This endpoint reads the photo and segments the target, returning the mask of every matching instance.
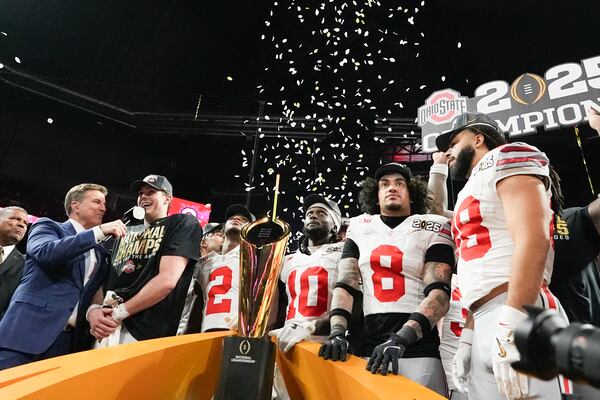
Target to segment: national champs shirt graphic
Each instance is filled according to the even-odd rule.
[[[111,259],[111,269],[105,289],[114,291],[126,301],[134,296],[153,278],[159,274],[160,263],[163,256],[179,256],[187,258],[188,262],[175,288],[162,300],[156,304],[125,319],[124,324],[133,336],[139,340],[175,335],[196,261],[199,257],[202,231],[197,219],[187,214],[175,214],[168,217],[162,218],[149,225],[139,225],[127,227],[127,234],[115,242]]]
[[[486,295],[494,288],[508,281],[514,247],[514,243],[509,233],[502,202],[496,190],[496,186],[499,181],[510,176],[521,175],[539,176],[547,183],[549,179],[548,157],[534,146],[519,142],[515,142],[497,147],[486,154],[474,168],[464,187],[458,195],[452,221],[452,232],[458,252],[458,282],[463,298],[463,307],[470,308],[472,303]],[[545,264],[544,280],[550,282],[555,251],[551,248]],[[550,214],[546,224],[549,230],[553,229],[552,219]],[[551,193],[548,184],[546,192],[549,208]]]
[[[280,275],[280,280],[285,284],[288,301],[286,316],[286,324],[308,322],[326,315],[330,307],[333,288],[337,278],[337,266],[343,250],[343,243],[335,243],[321,245],[314,253],[308,255],[298,251],[285,257],[283,266]]]
[[[129,228],[125,237],[121,238],[118,243],[112,261],[113,272],[119,276],[119,282],[120,286],[128,286],[133,283],[138,278],[147,262],[151,257],[155,256],[159,249],[165,234],[166,225],[158,224],[157,225],[145,227],[144,225],[139,225]]]

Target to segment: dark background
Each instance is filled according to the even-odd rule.
[[[281,100],[306,104],[312,92],[303,85],[294,85],[295,79],[318,79],[327,98],[344,86],[351,92],[368,86],[374,89],[369,95],[378,108],[375,112],[355,102],[346,110],[333,110],[331,114],[361,118],[366,124],[333,123],[313,131],[272,125],[274,131],[309,140],[312,146],[323,144],[322,154],[337,160],[341,149],[328,146],[341,140],[336,130],[362,134],[355,142],[361,144],[361,164],[370,169],[379,165],[396,143],[392,137],[383,142],[373,141],[374,119],[385,116],[411,122],[416,117],[416,109],[433,90],[451,87],[470,97],[479,84],[498,79],[510,82],[525,71],[542,74],[551,66],[599,55],[598,2],[508,1],[410,2],[402,4],[416,20],[414,25],[407,23],[396,2],[348,3],[343,16],[350,22],[359,7],[365,10],[364,25],[372,34],[366,39],[350,35],[344,46],[367,57],[366,43],[382,52],[373,51],[374,67],[355,71],[346,67],[328,75],[313,71],[312,62],[301,50],[311,46],[322,49],[328,44],[310,32],[322,29],[321,16],[334,17],[333,3],[325,3],[320,14],[299,22],[298,14],[310,14],[302,8],[320,3],[294,3],[199,1],[146,1],[0,0],[0,94],[0,205],[21,204],[32,214],[63,219],[62,200],[69,187],[82,182],[96,182],[109,186],[110,217],[120,214],[136,200],[129,192],[129,183],[150,173],[165,174],[173,184],[178,197],[213,205],[212,220],[221,220],[228,204],[246,202],[250,158],[262,100],[264,115],[272,115],[271,122],[282,118]],[[528,136],[526,140],[545,151],[561,175],[568,205],[583,205],[593,198],[572,128]],[[291,181],[296,174],[311,180],[326,172],[329,162],[313,160],[305,172],[301,161],[282,169],[281,216],[296,221],[300,195],[305,195],[305,186]],[[252,191],[252,208],[258,216],[270,209],[269,188],[275,176],[265,173],[276,153],[293,152],[276,146],[282,139],[273,136],[261,140],[255,180],[263,184]],[[600,187],[597,134],[582,124],[583,146],[594,187]],[[301,73],[294,76],[275,57],[284,48],[288,53]],[[349,184],[342,189],[331,183],[327,193],[357,192],[355,183],[365,175],[348,175]],[[355,215],[359,208],[347,197],[341,200],[345,214]],[[379,42],[385,29],[394,31],[409,44],[401,45],[388,34]],[[427,172],[430,162],[422,161],[410,165],[418,172]],[[387,54],[398,54],[394,64],[377,60]],[[269,37],[290,38],[277,49]],[[322,63],[335,66],[340,56],[328,56]],[[328,183],[343,175],[333,168]],[[403,108],[392,105],[402,101]]]

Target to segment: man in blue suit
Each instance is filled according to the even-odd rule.
[[[106,262],[107,252],[98,244],[108,236],[123,237],[127,229],[120,219],[102,225],[102,219],[106,210],[105,205],[106,187],[95,184],[80,184],[70,189],[65,198],[65,209],[69,219],[61,224],[44,217],[32,226],[27,244],[26,261],[22,279],[12,298],[8,309],[0,324],[0,370],[34,361],[71,353],[73,349],[77,321],[86,310],[77,309],[82,297],[91,295],[102,300],[100,286],[108,271]],[[117,326],[108,314],[103,319],[103,323]]]

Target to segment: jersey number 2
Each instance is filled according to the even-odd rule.
[[[303,317],[320,317],[327,311],[328,291],[328,271],[322,267],[318,266],[305,269],[300,276],[299,291],[296,288],[296,269],[290,273],[287,284],[290,296],[290,302],[287,316],[287,320],[295,318],[297,310]],[[316,277],[317,289],[316,301],[312,301],[313,305],[309,305],[310,277]],[[298,310],[294,307],[298,298]]]
[[[221,302],[217,303],[215,301],[216,295],[226,295],[231,288],[232,276],[232,271],[227,265],[216,269],[211,272],[209,278],[209,282],[214,282],[218,277],[222,277],[222,283],[218,285],[213,285],[208,292],[208,300],[206,308],[206,315],[218,313],[228,313],[231,309],[231,299],[221,299]]]

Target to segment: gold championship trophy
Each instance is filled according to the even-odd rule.
[[[276,179],[272,218],[265,217],[245,226],[241,232],[240,255],[240,266],[238,336],[231,336],[224,339],[222,359],[219,379],[214,400],[231,400],[246,399],[271,400],[275,357],[275,346],[266,336],[273,297],[277,295],[277,286],[290,232],[289,225],[276,217],[277,203],[279,191],[279,174]]]

